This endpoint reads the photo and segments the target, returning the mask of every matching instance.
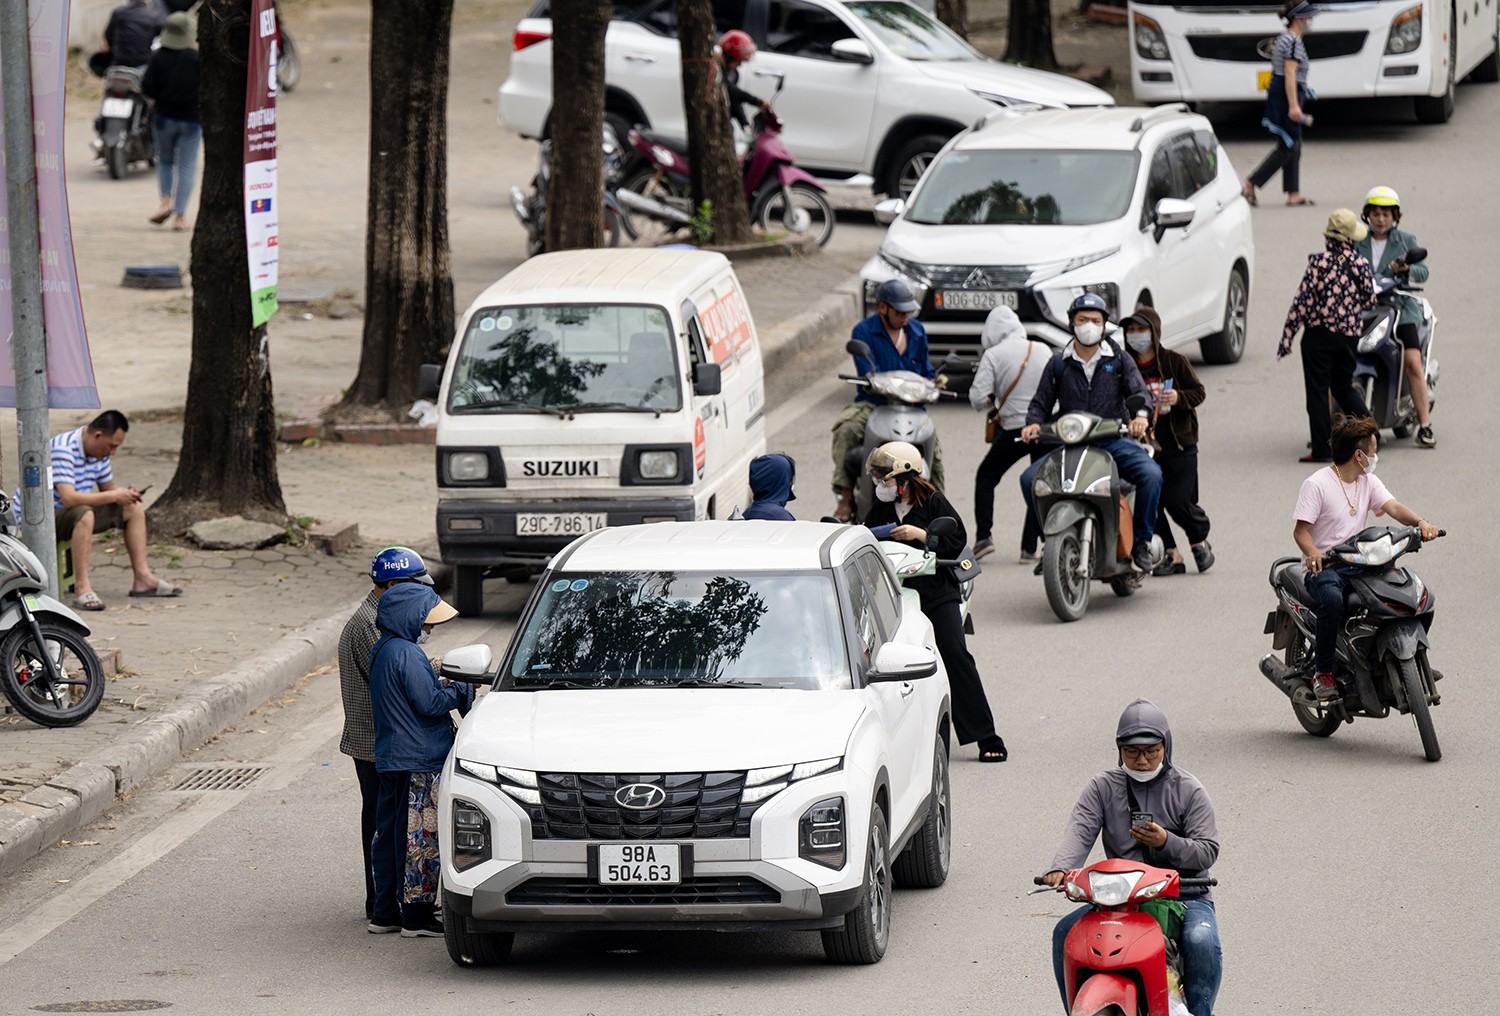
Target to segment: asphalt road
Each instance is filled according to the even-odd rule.
[[[0,884],[0,1011],[118,999],[158,1000],[183,1013],[374,1013],[412,1008],[529,1013],[1055,1012],[1048,948],[1059,901],[1023,894],[1050,857],[1068,809],[1089,774],[1112,763],[1111,736],[1119,709],[1140,694],[1165,707],[1175,728],[1175,763],[1199,776],[1215,799],[1224,850],[1215,871],[1226,972],[1219,1013],[1493,1013],[1493,999],[1476,984],[1491,962],[1488,863],[1500,834],[1494,792],[1500,695],[1486,668],[1495,631],[1488,609],[1497,557],[1486,536],[1493,503],[1496,361],[1487,348],[1495,218],[1488,189],[1500,151],[1500,88],[1466,86],[1449,127],[1384,123],[1379,109],[1322,110],[1307,145],[1304,191],[1320,201],[1317,209],[1283,210],[1270,192],[1255,215],[1258,254],[1247,359],[1234,367],[1206,368],[1202,486],[1219,562],[1209,574],[1154,580],[1129,601],[1097,593],[1085,620],[1064,627],[1048,611],[1039,580],[1010,562],[1020,529],[1015,474],[1001,486],[999,545],[977,586],[975,650],[1013,759],[1003,766],[980,766],[966,747],[955,764],[956,849],[953,876],[942,890],[898,893],[892,948],[876,968],[827,967],[815,936],[611,935],[522,937],[508,969],[469,972],[450,965],[442,943],[364,934],[353,769],[336,750],[337,681],[320,674],[194,755],[194,767],[230,762],[266,767],[248,790],[192,794],[171,789],[191,767],[138,794],[83,839],[48,851],[27,871]],[[1296,462],[1306,437],[1298,365],[1271,359],[1280,321],[1327,210],[1358,201],[1373,183],[1394,185],[1406,199],[1407,225],[1430,247],[1442,374],[1435,452],[1395,442],[1382,451],[1379,473],[1394,493],[1452,534],[1411,561],[1440,599],[1431,659],[1447,674],[1435,718],[1445,759],[1426,764],[1410,720],[1361,721],[1323,741],[1302,734],[1285,699],[1258,674],[1270,559],[1292,551],[1290,509],[1307,467]],[[813,519],[829,508],[826,428],[849,392],[832,378],[844,361],[832,352],[795,361],[770,383],[772,443],[800,462],[798,514]],[[967,481],[982,451],[979,415],[952,404],[936,408],[955,500],[968,512]],[[489,614],[442,630],[439,648],[482,639],[503,645],[522,592],[492,586]],[[1246,169],[1266,147],[1255,130],[1225,125],[1232,157]]]

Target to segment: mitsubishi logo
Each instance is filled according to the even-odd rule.
[[[643,811],[659,808],[666,802],[666,793],[661,787],[648,784],[636,783],[621,787],[614,793],[614,798],[618,805],[624,808]]]
[[[975,268],[968,276],[963,283],[963,288],[969,289],[978,288],[988,288],[992,285],[989,278],[982,268]]]

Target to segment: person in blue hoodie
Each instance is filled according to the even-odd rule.
[[[742,517],[748,520],[756,519],[774,521],[795,521],[795,517],[785,506],[796,497],[792,490],[795,474],[795,462],[789,455],[777,453],[758,456],[750,464],[749,477],[753,501]]]
[[[435,913],[439,871],[436,808],[437,780],[453,741],[450,710],[466,713],[472,701],[472,687],[441,681],[421,646],[435,625],[452,619],[458,612],[427,585],[399,584],[382,594],[375,617],[380,636],[371,651],[369,689],[375,734],[374,751],[379,780],[375,832],[371,850],[375,895],[373,915],[367,927],[372,934],[399,932],[402,937],[442,937],[443,928]]]

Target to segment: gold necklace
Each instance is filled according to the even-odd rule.
[[[1340,485],[1340,490],[1348,506],[1349,514],[1352,518],[1357,515],[1356,503],[1350,499],[1348,494],[1344,487],[1345,482],[1334,466],[1329,466],[1330,470],[1334,473]],[[1358,476],[1354,482],[1356,490],[1356,501],[1358,494]]]

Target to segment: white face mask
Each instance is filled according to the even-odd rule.
[[[874,489],[875,496],[879,501],[887,503],[892,503],[897,500],[898,492],[897,484],[876,483]]]
[[[1156,778],[1162,771],[1164,764],[1164,760],[1156,765],[1156,767],[1148,771],[1138,771],[1122,764],[1122,767],[1127,775],[1132,779],[1138,782],[1148,782]]]
[[[1090,323],[1085,323],[1074,326],[1074,336],[1079,343],[1084,346],[1094,346],[1101,341],[1103,334],[1102,326]]]
[[[418,645],[426,644],[429,641],[431,632],[423,631],[418,636],[415,641]]]
[[[1378,461],[1378,453],[1368,455],[1366,464],[1362,467],[1363,471],[1366,475],[1372,475],[1375,473]]]
[[[1144,352],[1152,348],[1153,344],[1152,332],[1148,331],[1127,331],[1126,336],[1127,344],[1134,350],[1138,352]]]

